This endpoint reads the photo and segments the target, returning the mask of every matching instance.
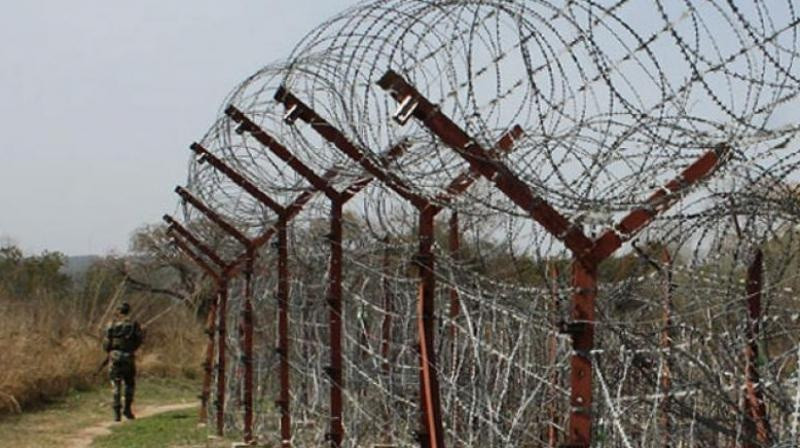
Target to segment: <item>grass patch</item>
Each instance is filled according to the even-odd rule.
[[[38,448],[46,446],[64,446],[65,441],[85,428],[112,420],[111,403],[112,397],[110,387],[99,387],[81,391],[74,390],[60,397],[41,410],[0,416],[0,445],[18,448]],[[181,379],[140,377],[137,386],[135,407],[179,403],[190,403],[197,402],[197,395],[200,389],[200,382]],[[186,422],[196,424],[197,409],[191,409],[184,411],[193,417]],[[127,445],[131,447],[138,445]]]
[[[195,409],[191,409],[164,413],[114,426],[111,435],[103,436],[94,441],[91,448],[118,448],[139,447],[143,448],[186,447],[206,447],[207,437],[207,430],[203,427],[198,427]]]
[[[0,418],[0,446],[6,446],[18,448],[37,448],[47,446],[63,446],[64,439],[86,427],[90,426],[110,415],[109,399],[110,395],[107,388],[98,388],[87,391],[73,391],[55,400],[48,406],[41,410],[19,414],[7,415]]]
[[[145,376],[144,378],[138,378],[137,388],[135,398],[135,404],[151,404],[199,401],[198,395],[201,389],[201,385],[200,381],[177,378],[149,377]],[[110,387],[108,390],[108,399],[110,403],[111,398]]]

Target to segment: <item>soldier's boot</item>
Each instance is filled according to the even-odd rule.
[[[133,388],[129,387],[125,389],[124,399],[125,397],[124,404],[124,408],[123,415],[128,419],[136,419],[132,411],[133,395]]]
[[[123,414],[126,418],[127,419],[135,419],[135,417],[133,413],[132,412],[132,407],[131,409],[132,404],[132,400],[126,400],[126,402],[124,408]]]
[[[114,421],[117,422],[121,421],[121,409],[119,406],[115,406],[113,407],[114,415]]]

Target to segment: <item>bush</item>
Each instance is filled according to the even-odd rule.
[[[75,388],[84,389],[107,381],[107,369],[99,369],[105,356],[101,346],[102,337],[117,304],[124,300],[132,304],[134,317],[145,326],[145,342],[139,353],[139,370],[142,375],[195,377],[199,375],[204,343],[203,329],[193,311],[178,301],[157,294],[129,291],[119,275],[106,269],[102,263],[93,267],[84,281],[74,283],[60,272],[65,258],[59,254],[49,253],[34,257],[24,257],[16,248],[2,248],[0,252],[0,343],[0,413],[20,412],[27,408],[47,402]]]

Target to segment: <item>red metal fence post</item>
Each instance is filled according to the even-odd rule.
[[[277,297],[279,309],[279,336],[277,352],[280,357],[279,375],[280,379],[280,388],[279,399],[276,403],[281,414],[280,421],[281,446],[286,448],[291,446],[290,386],[289,345],[288,327],[289,323],[289,283],[288,254],[287,223],[282,217],[278,224],[278,248],[278,274]]]
[[[250,443],[254,440],[253,433],[253,367],[252,363],[253,353],[253,329],[252,284],[253,267],[256,249],[264,242],[256,240],[251,240],[228,225],[219,218],[214,218],[213,213],[211,218],[219,225],[243,244],[246,248],[244,263],[245,275],[245,296],[242,314],[243,326],[243,338],[242,345],[243,353],[244,381],[244,443]],[[287,209],[283,207],[262,191],[253,183],[210,152],[198,143],[193,143],[190,147],[200,158],[200,163],[208,163],[282,218],[285,226],[285,217],[289,214]],[[189,200],[197,207],[196,201]],[[319,179],[326,185],[326,181]],[[209,214],[208,210],[203,212]]]
[[[594,306],[597,284],[597,266],[576,260],[572,264],[572,275],[571,284],[573,289],[571,314],[572,322],[566,324],[565,332],[572,336],[572,349],[570,379],[571,388],[570,393],[570,402],[571,408],[568,441],[566,446],[587,447],[591,445],[592,414],[592,367],[591,352],[593,348],[595,311]]]
[[[244,270],[245,280],[245,295],[242,313],[243,323],[243,355],[242,362],[244,366],[244,430],[243,439],[246,444],[252,443],[254,439],[253,430],[253,403],[254,385],[253,362],[253,308],[252,303],[253,289],[252,285],[255,256],[254,250],[251,246],[248,250],[248,259]]]
[[[224,275],[225,285],[225,294],[221,296],[219,311],[219,323],[218,327],[220,332],[219,345],[218,405],[219,409],[217,417],[217,431],[221,436],[224,431],[224,423],[223,416],[225,392],[225,349],[227,333],[227,301],[228,297],[227,284],[231,274],[227,268]],[[188,191],[179,186],[174,190],[184,200],[197,209],[224,231],[242,244],[248,250],[248,264],[246,268],[252,273],[253,244],[248,237],[226,221]],[[245,396],[245,442],[252,440],[252,397]],[[249,388],[245,387],[245,394],[252,394],[252,370],[249,374],[251,379],[251,384]],[[248,402],[251,406],[250,412],[246,411]],[[199,145],[195,144],[191,148],[196,151]],[[236,174],[226,173],[223,169],[224,173],[230,177]],[[248,365],[247,360],[245,360],[245,369]],[[246,371],[245,379],[249,376]],[[252,341],[252,327],[250,337]],[[250,282],[248,278],[247,282],[248,286]],[[245,346],[246,342],[242,341]]]
[[[552,395],[549,410],[547,430],[547,444],[548,448],[556,448],[558,441],[557,427],[558,421],[559,407],[557,403],[559,394],[557,390],[560,380],[560,376],[557,367],[558,334],[556,330],[559,320],[558,276],[559,277],[558,268],[552,264],[548,266],[548,278],[550,285],[551,295],[548,305],[551,322],[551,330],[548,337],[548,361],[549,365],[552,370],[551,385]]]
[[[220,287],[219,305],[218,309],[217,340],[218,344],[217,353],[218,358],[217,365],[218,371],[217,382],[216,422],[217,435],[222,436],[224,433],[224,414],[226,390],[226,354],[227,322],[228,279],[223,277]]]
[[[759,356],[759,347],[758,343],[761,317],[761,298],[763,283],[763,255],[761,250],[757,250],[753,260],[747,271],[747,284],[746,282],[748,312],[747,316],[746,333],[747,341],[744,349],[745,361],[746,391],[745,402],[745,421],[744,448],[753,448],[770,446],[772,437],[771,430],[767,417],[766,406],[763,397],[763,386],[760,381],[757,365]]]
[[[205,271],[208,276],[214,281],[216,288],[214,300],[210,301],[207,313],[206,328],[206,332],[208,339],[203,365],[204,375],[200,397],[201,405],[198,416],[200,422],[205,423],[208,416],[207,409],[210,392],[213,364],[215,322],[217,309],[222,282],[222,276],[218,273],[193,251],[180,237],[173,235],[174,242],[180,250],[188,256]],[[170,222],[174,222],[171,217],[165,214],[165,221]],[[171,224],[168,233],[172,233],[173,227]],[[224,268],[224,264],[222,264],[219,268]]]
[[[433,234],[433,219],[435,215],[429,207],[429,202],[413,193],[398,180],[390,177],[380,168],[367,158],[360,150],[350,143],[340,131],[328,123],[285,89],[281,88],[276,94],[276,99],[295,112],[296,116],[310,124],[315,131],[332,143],[342,152],[360,164],[366,170],[420,210],[420,255],[427,249],[429,253]],[[436,360],[427,356],[433,354],[433,324],[422,324],[423,318],[420,313],[419,319],[421,371],[420,376],[420,385],[422,392],[423,422],[426,434],[420,434],[420,442],[424,447],[444,448],[440,410],[434,411],[428,407],[438,405],[438,391],[431,391],[430,387],[437,386],[435,367],[432,363]],[[433,316],[433,272],[432,256],[427,258],[431,261],[422,261],[421,256],[417,262],[426,264],[420,268],[419,313],[426,309],[432,322]],[[422,278],[428,270],[430,279]],[[430,238],[423,238],[423,234],[429,234]]]
[[[422,434],[421,440],[429,442],[423,447],[430,448],[444,447],[444,439],[441,416],[441,409],[434,338],[435,330],[435,285],[434,268],[435,262],[432,250],[434,235],[434,224],[435,210],[427,206],[419,213],[418,236],[418,251],[415,262],[418,268],[420,281],[417,320],[419,332],[419,343],[421,370],[420,395],[423,403],[422,410],[422,419],[423,427],[435,433]]]
[[[200,417],[201,422],[205,423],[208,417],[207,411],[209,396],[210,398],[212,372],[213,366],[214,344],[216,324],[217,309],[221,293],[222,282],[218,280],[216,284],[215,300],[211,303],[207,314],[206,327],[206,332],[208,340],[203,364],[204,372],[204,377],[202,385]]]
[[[337,200],[331,200],[330,232],[329,236],[330,250],[328,300],[330,333],[331,365],[328,372],[331,381],[330,400],[331,412],[330,431],[329,437],[332,446],[337,447],[341,446],[344,433],[342,412],[343,408],[342,401],[343,376],[342,367],[342,232],[342,204]]]
[[[207,317],[207,329],[208,341],[204,366],[204,377],[201,395],[201,402],[200,417],[204,422],[207,417],[207,406],[210,393],[212,368],[214,349],[214,342],[215,320],[219,308],[219,315],[223,315],[226,304],[228,282],[229,276],[227,264],[210,248],[199,240],[190,232],[169,215],[164,215],[163,219],[169,226],[168,233],[172,234],[177,245],[214,279],[217,286],[217,298],[210,305]],[[218,397],[216,430],[218,435],[222,435],[224,431],[222,416],[224,409],[224,388],[222,388],[222,395]],[[181,238],[185,239],[199,250],[204,255],[210,259],[222,272],[218,273],[193,252]],[[218,364],[218,383],[224,383],[225,376],[224,365],[224,351],[220,358],[223,362]],[[225,336],[223,327],[221,337]]]
[[[457,330],[456,321],[460,313],[460,307],[458,291],[454,284],[450,289],[450,311],[451,327],[450,325],[451,351],[455,363],[455,354]],[[449,228],[448,243],[450,255],[453,261],[458,261],[460,254],[460,241],[459,218],[458,213],[454,211],[451,215],[449,221]]]
[[[297,215],[317,192],[313,190],[302,193],[284,209],[255,185],[197,143],[192,143],[191,148],[199,157],[200,164],[207,162],[280,216],[279,223],[251,241],[179,186],[176,190],[184,199],[199,208],[213,221],[246,246],[245,253],[229,264],[224,263],[214,252],[166,214],[165,219],[170,227],[195,246],[223,270],[219,287],[219,320],[224,323],[224,308],[227,302],[227,282],[244,268],[246,276],[246,298],[243,313],[243,320],[245,324],[243,345],[245,369],[245,441],[252,442],[252,391],[252,288],[251,284],[255,251],[270,240],[275,233],[279,233],[279,245],[285,248],[286,240],[285,231],[287,222]],[[282,411],[281,423],[282,443],[290,443],[290,422],[288,418],[288,389],[288,365],[282,364],[288,361],[288,334],[284,329],[277,351],[281,354],[281,396],[277,402]],[[218,368],[218,388],[221,392],[218,399],[217,432],[222,436],[223,428],[225,368],[224,340],[225,326],[217,326],[221,333]],[[282,321],[284,326],[288,325],[288,317],[285,313],[288,306],[288,269],[285,250],[279,258],[279,296],[286,300],[280,299]],[[372,177],[366,176],[352,183],[338,196],[342,203],[353,197],[371,182]],[[381,159],[385,163],[401,155],[407,149],[403,143],[390,149]],[[327,189],[327,181],[338,174],[338,169],[331,169],[321,178],[315,178],[312,184]],[[210,369],[204,379],[204,401],[210,394]],[[206,363],[210,368],[214,341],[212,333],[208,346]],[[237,112],[241,118],[242,113],[232,107],[225,112]],[[201,405],[201,415],[205,414],[205,407]],[[211,312],[209,318],[213,322],[214,316]],[[280,235],[282,228],[284,235]]]

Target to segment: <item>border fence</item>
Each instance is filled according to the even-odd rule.
[[[217,433],[240,432],[245,443],[278,443],[282,446],[563,447],[793,446],[800,442],[799,298],[800,152],[798,148],[798,15],[793,1],[710,1],[373,0],[347,10],[308,33],[287,60],[266,66],[234,89],[208,133],[193,145],[187,186],[175,188],[181,200],[179,214],[164,216],[176,246],[213,280],[218,296],[210,308],[201,419],[211,421]]]

